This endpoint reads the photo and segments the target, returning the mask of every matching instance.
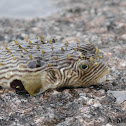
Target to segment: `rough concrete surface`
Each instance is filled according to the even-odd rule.
[[[89,41],[100,48],[101,54],[105,55],[103,58],[105,63],[111,68],[110,74],[107,81],[99,86],[92,86],[88,88],[58,89],[48,91],[38,96],[34,97],[24,94],[19,94],[12,90],[0,90],[0,125],[3,126],[125,126],[126,124],[126,59],[126,0],[61,0],[55,1],[56,7],[61,7],[60,11],[54,14],[49,17],[43,18],[21,19],[0,18],[0,45],[3,42],[9,42],[16,39],[24,39],[25,35],[27,34],[31,40],[38,36],[43,35],[45,39],[49,40],[54,37],[58,42],[67,40],[70,41],[76,41],[76,39],[86,42]]]

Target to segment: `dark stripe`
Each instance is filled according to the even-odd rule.
[[[11,76],[9,77],[11,78],[7,78],[5,77],[0,78],[0,80],[5,79],[5,80],[9,80],[13,77],[15,76],[22,77],[22,75],[15,74]]]
[[[98,74],[103,73],[104,70],[105,72],[106,66],[101,66],[101,69],[97,70],[93,76],[90,75],[86,80],[85,82],[88,83],[92,80],[93,80],[99,76],[101,76]],[[91,77],[90,78],[90,76],[91,76]],[[89,79],[88,80],[88,78],[89,78]]]

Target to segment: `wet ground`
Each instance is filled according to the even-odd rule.
[[[0,42],[9,42],[16,39],[24,39],[25,35],[27,34],[31,40],[38,36],[43,35],[47,41],[53,38],[57,39],[57,42],[66,41],[64,40],[73,41],[80,40],[80,42],[85,42],[89,41],[100,48],[100,50],[104,56],[103,60],[111,69],[108,81],[104,83],[101,87],[79,88],[72,89],[54,90],[48,91],[41,95],[36,97],[31,97],[27,95],[21,95],[17,94],[13,91],[7,92],[6,91],[0,95],[0,112],[0,124],[3,126],[9,125],[32,126],[32,125],[37,126],[94,126],[126,126],[126,15],[126,0],[100,0],[84,0],[59,0],[61,1],[56,1],[55,5],[58,7],[62,6],[62,9],[50,16],[45,18],[16,19],[0,18]]]

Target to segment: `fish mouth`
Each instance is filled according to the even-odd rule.
[[[110,72],[110,68],[106,66],[103,71],[101,75],[100,73],[100,75],[96,80],[97,84],[101,83],[106,81],[107,77],[107,76]]]

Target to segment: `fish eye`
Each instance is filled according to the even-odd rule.
[[[88,69],[90,65],[89,61],[87,60],[81,60],[78,62],[78,66],[80,70],[84,71]]]
[[[85,64],[82,64],[81,67],[83,69],[87,69],[89,67]]]

